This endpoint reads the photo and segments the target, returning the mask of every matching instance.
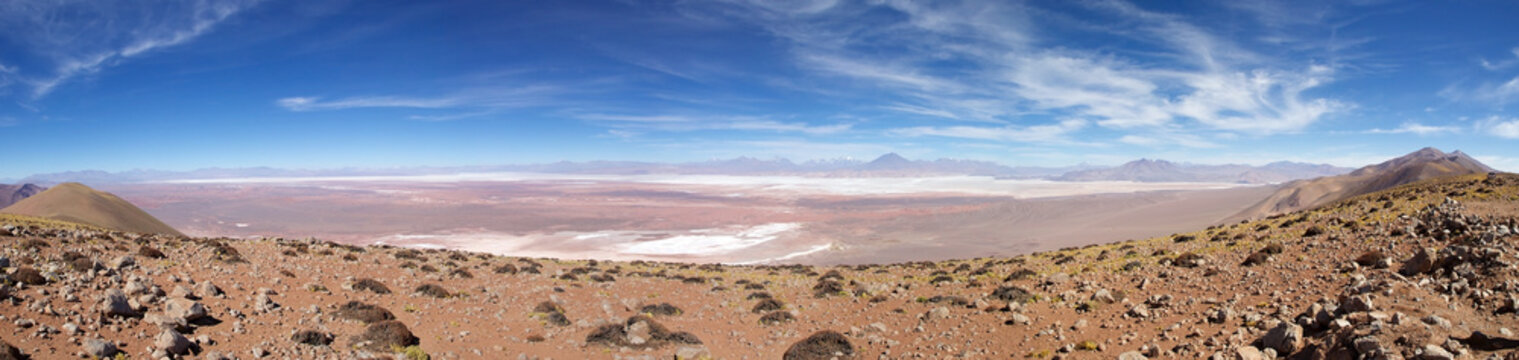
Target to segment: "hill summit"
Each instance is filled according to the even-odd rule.
[[[1495,170],[1460,151],[1446,153],[1431,146],[1378,164],[1366,166],[1344,175],[1330,176],[1291,182],[1283,185],[1281,189],[1255,205],[1238,214],[1236,218],[1259,217],[1312,208],[1348,198],[1425,180],[1449,176],[1487,173]]]
[[[78,183],[63,183],[24,199],[0,210],[0,213],[18,214],[96,226],[108,229],[149,234],[163,234],[183,236],[183,234],[127,201],[109,193],[98,191]]]

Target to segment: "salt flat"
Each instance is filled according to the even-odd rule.
[[[917,260],[1019,253],[1145,236],[1212,224],[1265,196],[1268,187],[1215,183],[1070,182],[999,179],[981,176],[885,177],[734,176],[716,175],[601,175],[522,173],[468,173],[446,175],[197,179],[118,186],[111,188],[182,231],[201,236],[257,237],[261,236],[314,237],[357,244],[381,243],[414,247],[440,247],[518,256],[598,259],[744,263],[802,262],[807,263],[865,262],[874,259]]]

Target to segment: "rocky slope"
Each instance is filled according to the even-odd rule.
[[[1313,208],[1358,195],[1379,191],[1401,185],[1441,177],[1492,172],[1493,169],[1458,150],[1448,154],[1434,148],[1425,148],[1409,154],[1380,163],[1364,167],[1344,175],[1323,177],[1286,183],[1279,190],[1257,204],[1235,216],[1234,218],[1251,218],[1278,214],[1286,212]]]
[[[13,330],[0,333],[4,353],[42,358],[126,356],[132,358],[487,358],[491,359],[670,358],[773,359],[983,358],[1460,359],[1515,358],[1519,279],[1515,231],[1519,219],[1519,176],[1502,174],[1441,178],[1356,197],[1321,208],[1165,237],[1013,257],[839,267],[711,265],[514,258],[450,251],[348,246],[306,239],[229,240],[128,234],[28,217],[0,215],[5,276],[0,314]]]
[[[129,202],[109,193],[97,191],[79,183],[63,183],[1,209],[0,213],[23,215],[46,218],[68,222],[92,225],[113,230],[151,234],[162,234],[182,236],[181,233]]]

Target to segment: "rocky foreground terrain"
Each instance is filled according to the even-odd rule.
[[[1361,196],[1315,209],[1164,237],[1006,258],[833,267],[712,265],[515,258],[452,251],[350,246],[311,240],[238,240],[136,235],[13,215],[0,217],[4,275],[0,312],[11,331],[0,331],[0,358],[421,358],[564,359],[597,358],[841,359],[924,358],[1519,359],[1519,275],[1519,236],[1519,175],[1500,174],[1442,178]]]

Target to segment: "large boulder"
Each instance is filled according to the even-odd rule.
[[[101,339],[87,339],[82,345],[82,349],[86,354],[96,358],[105,359],[110,358],[116,354],[119,350],[115,343]]]
[[[1428,248],[1420,248],[1412,258],[1404,262],[1399,272],[1403,275],[1410,276],[1427,273],[1433,270],[1435,263],[1435,250]]]
[[[1287,322],[1283,322],[1276,327],[1270,330],[1262,339],[1262,344],[1267,347],[1276,350],[1277,354],[1288,355],[1293,354],[1302,349],[1303,343],[1303,330],[1301,326]]]
[[[193,344],[186,338],[178,332],[173,330],[165,330],[155,338],[154,347],[170,354],[179,355],[183,355],[189,353]]]
[[[142,316],[133,306],[132,306],[127,297],[121,290],[116,289],[112,289],[107,292],[102,300],[101,307],[101,312],[109,316],[132,317]]]
[[[207,317],[207,311],[205,307],[198,302],[192,300],[181,298],[176,298],[168,301],[165,305],[164,313],[169,316],[174,317],[181,318],[187,321],[192,322]]]

